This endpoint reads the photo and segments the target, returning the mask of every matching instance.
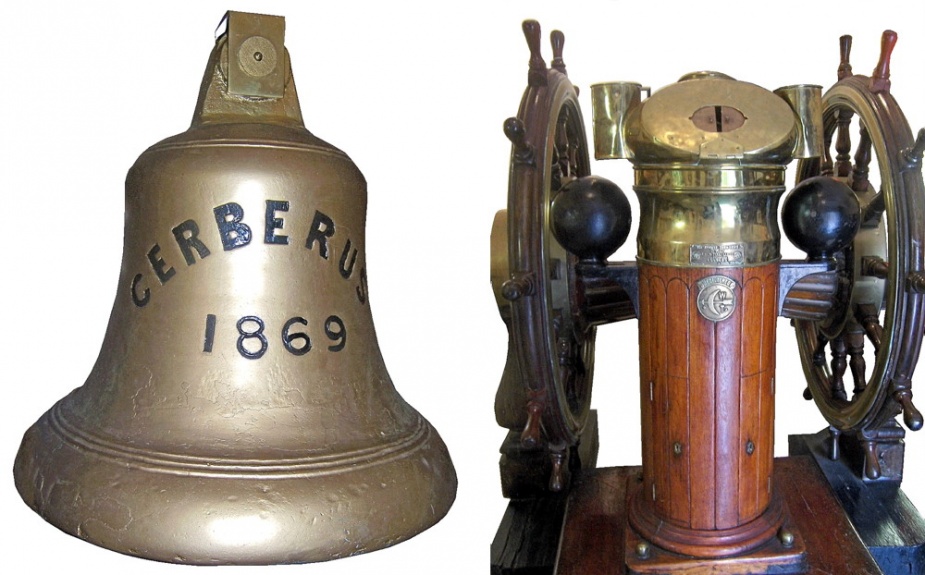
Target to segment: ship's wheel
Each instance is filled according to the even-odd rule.
[[[923,337],[923,241],[925,237],[925,189],[922,178],[921,159],[925,141],[925,129],[915,141],[903,113],[889,91],[889,57],[896,40],[895,32],[884,32],[881,58],[872,76],[852,75],[848,58],[851,37],[842,37],[842,57],[838,82],[823,95],[823,119],[826,153],[823,162],[803,161],[798,168],[797,181],[820,175],[843,182],[857,199],[861,209],[860,228],[852,243],[834,255],[838,265],[839,285],[833,310],[822,321],[794,320],[800,356],[808,384],[808,392],[834,431],[856,434],[872,451],[871,432],[890,422],[902,410],[907,427],[916,430],[922,427],[922,416],[912,404],[911,380]],[[873,479],[880,474],[875,461],[869,458],[864,472]]]
[[[525,21],[523,27],[531,54],[528,82],[517,116],[504,121],[504,132],[513,144],[509,180],[508,209],[499,213],[492,233],[493,285],[501,312],[511,333],[511,351],[505,377],[522,389],[514,390],[503,380],[498,402],[508,402],[507,411],[516,411],[512,418],[522,426],[521,442],[526,448],[547,448],[553,457],[552,489],[561,489],[561,461],[568,449],[579,442],[589,417],[594,351],[595,329],[582,320],[578,303],[581,296],[576,275],[577,257],[568,253],[556,240],[550,230],[550,208],[555,197],[566,183],[589,174],[590,166],[585,129],[578,104],[577,91],[567,77],[562,57],[563,35],[555,30],[551,36],[554,58],[549,69],[540,55],[540,26],[534,21]],[[508,377],[515,370],[520,377]]]

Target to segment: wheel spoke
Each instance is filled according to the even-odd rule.
[[[555,138],[556,162],[564,181],[572,178],[574,173],[571,164],[571,144],[568,132],[569,114],[569,109],[564,107],[558,118]]]
[[[889,265],[882,258],[876,257],[863,257],[861,260],[861,266],[860,275],[865,276],[874,277],[880,279],[887,279],[889,272]]]
[[[866,128],[862,126],[860,129],[860,140],[854,157],[855,163],[850,178],[849,184],[856,193],[862,193],[867,191],[869,186],[869,165],[872,158],[871,151],[872,142],[869,134]]]
[[[551,177],[550,187],[553,192],[560,190],[564,182],[563,181],[563,175],[561,157],[557,146],[554,146],[552,152],[552,159],[550,167]]]
[[[832,142],[832,133],[826,133],[824,137],[824,145],[823,149],[824,155],[821,167],[820,168],[820,175],[833,176],[834,174],[833,162],[830,150]]]
[[[847,178],[851,172],[851,155],[850,125],[853,113],[850,109],[844,108],[839,110],[837,118],[837,136],[835,146],[836,152],[835,175],[840,178]]]
[[[853,394],[856,395],[864,391],[867,385],[866,378],[866,363],[863,355],[865,342],[865,334],[863,328],[856,321],[850,320],[845,337],[847,349],[850,358],[849,363],[854,382]]]
[[[874,226],[879,225],[883,213],[885,209],[885,199],[882,190],[872,196],[862,207],[861,222],[864,224]]]
[[[813,355],[813,364],[817,366],[825,366],[826,360],[825,349],[828,343],[828,339],[821,333],[817,333],[817,340]]]
[[[830,380],[831,396],[836,399],[847,400],[843,378],[848,366],[847,359],[847,350],[844,336],[840,335],[830,341],[831,355],[831,375]]]
[[[870,304],[860,304],[855,313],[855,317],[862,327],[867,337],[872,344],[876,354],[880,350],[883,333],[883,329],[879,319],[879,310],[874,306]]]

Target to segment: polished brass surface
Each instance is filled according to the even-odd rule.
[[[702,166],[694,166],[678,164],[659,165],[638,165],[635,170],[635,187],[647,190],[672,190],[685,193],[712,192],[717,194],[743,192],[754,189],[776,188],[783,186],[785,173],[783,167],[774,165],[741,167],[733,165],[721,166],[716,165]]]
[[[613,82],[607,83],[595,84],[591,86],[594,150],[595,158],[599,160],[608,159],[632,159],[632,152],[627,146],[624,129],[624,125],[627,111],[639,105],[643,88],[640,84],[628,82]]]
[[[100,355],[86,383],[53,406],[25,435],[13,471],[22,499],[47,520],[68,533],[119,552],[163,561],[203,564],[257,564],[320,561],[371,551],[400,542],[433,525],[446,514],[455,497],[456,476],[445,445],[430,424],[397,394],[381,358],[368,302],[365,249],[366,182],[346,154],[309,133],[303,124],[282,38],[282,18],[232,13],[211,55],[190,130],[154,145],[139,157],[127,176],[123,258],[116,299]],[[235,56],[254,58],[253,49],[263,54],[242,71],[285,86],[281,97],[272,97],[273,86],[247,85],[235,94],[231,89]]]
[[[757,266],[780,260],[780,234],[777,218],[778,201],[784,190],[785,166],[796,152],[820,154],[821,109],[816,88],[800,86],[785,90],[786,99],[753,84],[737,81],[722,73],[708,71],[690,73],[640,103],[637,98],[618,111],[625,119],[611,122],[615,125],[623,124],[625,150],[612,156],[630,158],[635,166],[635,188],[640,200],[640,223],[637,241],[637,259],[661,265],[703,268]]]
[[[671,168],[637,167],[635,189],[640,203],[640,220],[637,238],[637,259],[651,263],[688,267],[736,267],[762,265],[780,259],[780,234],[777,215],[778,202],[783,190],[784,167],[766,167],[759,169],[705,169],[698,167],[675,166]]]
[[[629,109],[625,127],[627,144],[633,151],[634,163],[698,163],[773,164],[786,163],[791,157],[797,139],[798,127],[794,113],[784,100],[761,87],[714,73],[698,73],[686,76],[679,82],[661,89],[639,105]],[[704,108],[721,112],[709,120],[709,126],[698,125],[696,113]]]
[[[790,105],[796,116],[799,126],[796,146],[793,154],[793,158],[822,158],[824,147],[822,125],[822,87],[817,85],[794,85],[777,89],[774,93],[781,97]]]

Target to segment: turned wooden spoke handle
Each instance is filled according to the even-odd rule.
[[[865,452],[865,457],[864,472],[866,477],[873,480],[880,479],[882,472],[877,453],[877,445],[875,441],[866,440],[861,442]]]
[[[894,394],[894,399],[901,404],[903,411],[903,416],[904,422],[909,429],[913,431],[919,431],[923,426],[923,418],[922,414],[915,406],[912,402],[912,392],[908,389],[901,389]]]
[[[527,421],[521,435],[521,443],[523,447],[530,449],[536,448],[540,445],[542,432],[541,431],[542,427],[541,423],[544,406],[542,402],[535,400],[530,400],[527,405]]]
[[[883,32],[881,40],[881,50],[879,60],[870,78],[869,89],[875,93],[889,93],[891,84],[890,79],[890,59],[897,40],[897,33],[891,30],[887,30]]]

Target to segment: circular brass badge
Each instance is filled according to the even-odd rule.
[[[698,281],[697,285],[700,290],[697,297],[697,306],[701,315],[710,321],[717,322],[727,319],[733,314],[736,306],[736,296],[735,292],[736,282],[730,278],[719,275],[704,278]]]

